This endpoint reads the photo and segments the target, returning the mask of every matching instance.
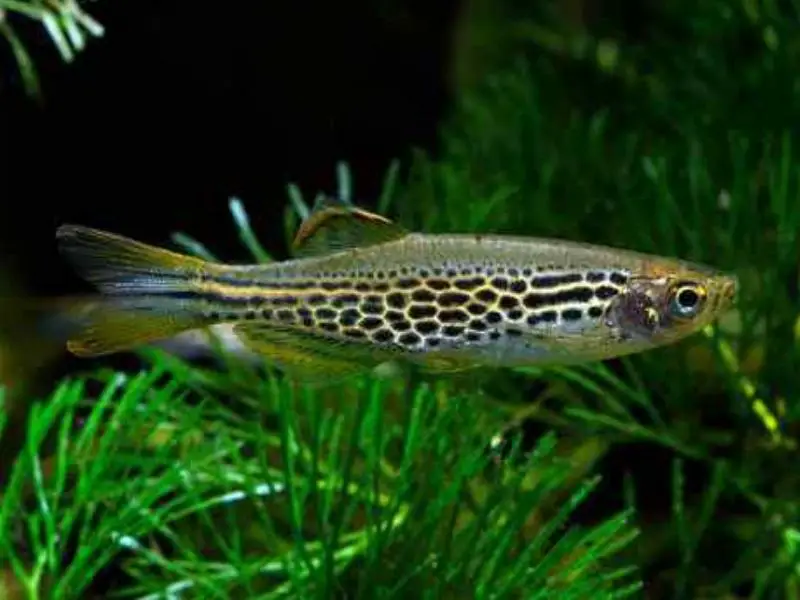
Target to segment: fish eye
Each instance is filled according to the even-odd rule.
[[[675,286],[673,290],[669,304],[669,309],[672,316],[679,318],[690,318],[696,316],[703,306],[707,293],[704,287],[700,285],[692,283],[682,283]]]

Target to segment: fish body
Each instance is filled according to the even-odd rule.
[[[572,363],[611,358],[674,342],[702,328],[730,306],[738,286],[735,277],[702,265],[635,252],[558,240],[491,235],[410,233],[384,218],[362,210],[323,204],[301,227],[294,244],[299,258],[268,264],[247,266],[213,263],[148,246],[116,235],[78,226],[63,226],[57,235],[62,249],[83,276],[98,287],[104,299],[86,314],[86,325],[67,345],[77,355],[96,355],[123,350],[198,328],[228,325],[247,348],[306,379],[362,372],[399,357],[433,371],[455,371],[480,366],[513,366]]]

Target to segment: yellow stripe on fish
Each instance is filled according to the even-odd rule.
[[[409,232],[386,218],[358,209],[325,202],[302,224],[295,241],[296,259],[264,265],[241,266],[213,263],[156,248],[117,235],[77,226],[62,226],[57,233],[61,249],[83,277],[98,287],[105,299],[83,312],[84,327],[67,345],[77,355],[89,356],[124,350],[189,330],[227,323],[247,346],[293,375],[306,379],[326,379],[363,372],[389,359],[404,358],[432,371],[449,371],[481,366],[516,366],[538,364],[564,364],[612,358],[677,341],[707,325],[732,304],[737,285],[736,278],[703,265],[623,250],[549,239],[463,234],[429,235]]]

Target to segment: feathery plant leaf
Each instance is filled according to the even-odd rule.
[[[478,598],[497,597],[500,587],[513,595],[526,588],[569,598],[591,593],[593,597],[626,597],[635,586],[631,571],[612,572],[602,566],[635,535],[626,512],[597,528],[564,530],[571,514],[592,490],[592,483],[567,484],[570,475],[556,460],[557,438],[545,435],[518,468],[492,469],[492,457],[484,452],[480,412],[460,409],[466,398],[448,396],[444,404],[437,402],[447,388],[413,387],[366,378],[337,392],[314,391],[269,377],[247,392],[239,387],[237,395],[257,397],[262,418],[241,419],[235,407],[211,406],[207,421],[216,423],[219,431],[237,432],[225,441],[215,434],[217,447],[230,449],[215,464],[192,472],[192,481],[221,482],[234,472],[242,490],[270,489],[273,493],[226,492],[227,502],[170,520],[169,528],[156,533],[173,541],[170,562],[139,552],[131,563],[139,581],[134,593],[153,596],[192,586],[207,598],[243,594],[253,598],[323,597],[344,585],[359,597],[382,598],[415,596],[429,599],[474,587]],[[173,358],[163,367],[181,373]],[[187,502],[199,508],[206,496]],[[264,426],[272,414],[275,427]]]
[[[82,9],[77,0],[55,0],[47,2],[40,0],[0,0],[0,34],[5,38],[13,53],[27,92],[35,97],[40,95],[40,85],[34,64],[25,46],[25,42],[17,35],[14,23],[18,17],[39,22],[44,28],[64,61],[68,63],[74,60],[77,54],[84,49],[90,37],[98,38],[104,35],[104,27]]]

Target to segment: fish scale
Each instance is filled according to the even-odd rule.
[[[676,342],[706,326],[731,305],[738,285],[735,277],[712,268],[687,261],[561,240],[473,234],[426,234],[409,232],[383,217],[355,208],[323,202],[300,227],[294,243],[296,259],[261,265],[226,265],[181,255],[109,233],[78,226],[62,226],[57,233],[61,249],[81,274],[100,289],[101,297],[82,313],[83,327],[68,342],[69,350],[84,357],[105,354],[168,338],[190,329],[228,325],[245,345],[291,374],[307,380],[363,373],[386,360],[403,357],[434,373],[484,366],[567,364],[612,358]]]

